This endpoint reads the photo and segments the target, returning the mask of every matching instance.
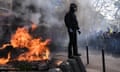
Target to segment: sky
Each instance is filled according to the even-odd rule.
[[[117,0],[99,0],[98,4],[96,3],[98,0],[93,0],[92,3],[92,4],[96,9],[96,11],[99,11],[104,17],[105,15],[105,19],[112,20],[114,20],[115,17],[114,16],[118,8],[114,5],[115,1],[119,1]]]

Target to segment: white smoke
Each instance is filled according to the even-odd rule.
[[[103,26],[105,30],[106,26],[104,26],[105,21],[103,20],[101,15],[99,15],[99,14],[92,10],[93,9],[89,1],[87,0],[43,0],[45,1],[41,0],[24,0],[23,4],[22,7],[23,5],[24,10],[24,11],[28,12],[26,14],[28,17],[29,18],[35,23],[39,25],[46,25],[52,29],[53,30],[50,30],[49,34],[52,35],[57,42],[57,40],[62,44],[66,44],[63,42],[67,41],[68,43],[68,37],[66,33],[67,31],[64,24],[64,17],[66,13],[69,9],[69,7],[70,3],[74,3],[73,2],[77,4],[78,6],[78,10],[76,14],[76,15],[78,19],[79,24],[81,32],[82,32],[80,36],[78,36],[79,41],[80,40],[84,40],[92,35],[96,34],[96,32],[98,32],[103,29]],[[26,8],[24,8],[25,7],[30,5],[33,5],[35,7],[36,11],[37,12],[34,12],[26,11]],[[55,38],[53,35],[55,34],[53,34],[56,29],[56,31]],[[63,33],[63,35],[65,39],[63,39],[62,35]],[[101,18],[99,17],[101,16]],[[57,34],[58,32],[58,36]],[[66,45],[67,47],[67,44]]]
[[[62,26],[63,22],[61,24],[61,20],[61,19],[58,18],[62,17],[63,19],[64,15],[65,11],[66,13],[66,6],[67,2],[64,0],[43,0],[45,1],[41,0],[25,0],[25,3],[24,1],[23,6],[28,6],[32,4],[33,5],[34,5],[37,10],[37,12],[36,13],[32,13],[31,16],[31,20],[37,24],[39,24],[39,18],[40,20],[43,16],[41,15],[44,15],[43,21],[44,19],[45,23],[51,26],[53,24],[54,25],[55,24],[59,24],[60,26],[60,23]]]
[[[45,32],[44,33],[48,35],[48,37],[52,38],[55,43],[58,44],[64,45],[67,46],[68,41],[68,37],[66,28],[64,22],[64,17],[66,13],[69,9],[70,2],[71,3],[76,3],[78,7],[78,10],[76,14],[78,21],[81,32],[81,35],[78,35],[78,40],[82,42],[84,41],[88,42],[85,40],[87,40],[92,36],[94,36],[93,39],[97,34],[98,33],[102,31],[107,31],[107,28],[111,26],[106,22],[108,21],[104,19],[103,15],[102,15],[98,12],[96,12],[94,8],[91,4],[93,2],[90,2],[95,0],[88,1],[90,0],[15,0],[13,1],[17,1],[21,3],[22,5],[22,7],[20,8],[16,8],[20,10],[17,11],[18,14],[18,11],[25,13],[25,16],[22,18],[26,18],[30,20],[40,26],[43,25],[47,27],[48,27],[47,30],[43,31],[41,32]],[[27,7],[31,5],[34,6],[35,10],[33,11],[29,10]],[[41,31],[39,31],[37,32],[40,33]],[[42,28],[45,29],[47,29],[46,28]]]

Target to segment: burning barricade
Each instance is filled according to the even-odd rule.
[[[8,62],[13,60],[22,61],[26,61],[30,62],[33,61],[37,61],[48,60],[49,58],[50,52],[47,46],[49,45],[50,41],[50,39],[48,39],[44,41],[43,42],[41,38],[33,38],[29,33],[28,29],[24,27],[20,28],[18,28],[15,33],[15,35],[14,33],[11,37],[11,39],[9,44],[4,44],[2,48],[1,47],[0,51],[2,51],[6,50],[7,56],[5,57],[1,57],[0,60],[0,64],[4,64],[8,63]],[[16,59],[11,58],[12,51],[10,50],[17,49],[21,50],[19,49],[23,50],[21,49],[25,48],[28,50],[24,52],[24,51],[18,55],[18,57],[14,58]],[[8,48],[9,45],[10,48],[10,46],[13,47],[9,50],[10,49],[5,49]],[[33,30],[34,30],[36,26],[34,24]]]

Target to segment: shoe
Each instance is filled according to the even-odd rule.
[[[78,54],[74,54],[74,56],[81,56],[81,54],[80,54],[76,53]]]

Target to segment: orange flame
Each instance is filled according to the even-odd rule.
[[[28,28],[27,30],[24,26],[23,28],[18,28],[15,33],[15,34],[12,35],[10,42],[10,44],[4,44],[2,49],[3,49],[7,46],[11,45],[15,48],[26,48],[29,50],[27,52],[20,54],[16,60],[21,61],[28,61],[28,62],[32,61],[47,60],[49,59],[50,52],[47,46],[49,45],[50,41],[50,39],[48,39],[44,41],[43,42],[41,38],[33,38],[29,33]],[[7,64],[5,63],[9,62],[10,58],[10,52],[8,55],[8,58],[0,58],[0,64]],[[32,29],[33,27],[33,29],[37,27],[33,26]]]
[[[34,31],[37,27],[37,25],[33,23],[32,22],[32,26],[30,27],[32,27],[32,31]]]
[[[29,42],[33,39],[32,38],[30,34],[29,34],[27,29],[23,27],[24,28],[18,28],[15,34],[13,35],[12,36],[11,41],[10,41],[12,46],[16,48],[17,46],[19,48],[28,47]]]
[[[0,65],[3,65],[9,62],[10,58],[10,53],[8,53],[8,57],[6,58],[0,58]]]
[[[31,40],[30,44],[28,48],[29,48],[29,51],[27,53],[21,54],[18,58],[19,61],[24,61],[22,60],[27,61],[31,61],[44,60],[48,60],[49,58],[50,53],[48,48],[47,47],[48,42],[51,41],[49,39],[44,42],[43,42],[39,39],[35,39]]]
[[[2,50],[6,48],[8,46],[10,46],[10,44],[5,44],[1,47],[3,48],[0,48],[0,50]]]
[[[43,60],[47,60],[49,57],[49,53],[50,55],[49,50],[47,47],[48,43],[49,45],[50,40],[48,38],[47,40],[43,42],[41,39],[37,38],[36,39],[32,38],[33,37],[29,34],[27,29],[25,28],[18,28],[18,29],[14,35],[13,35],[11,40],[11,44],[13,47],[20,48],[20,47],[23,48],[25,47],[28,48],[29,51],[27,53],[21,54],[18,58],[19,62],[20,61],[24,60],[29,61]]]

